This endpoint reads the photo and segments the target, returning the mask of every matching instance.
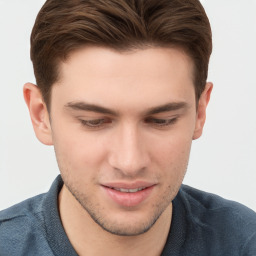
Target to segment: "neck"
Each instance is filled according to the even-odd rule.
[[[65,231],[74,249],[80,256],[87,255],[108,255],[117,256],[121,255],[126,256],[140,255],[155,256],[160,255],[166,242],[171,223],[172,209],[172,205],[166,208],[154,225],[149,230],[143,234],[135,236],[122,236],[114,235],[102,229],[90,216],[82,207],[64,185],[59,195],[59,208],[61,220]]]

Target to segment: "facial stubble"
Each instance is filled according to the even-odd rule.
[[[156,204],[152,204],[150,208],[151,213],[149,215],[143,222],[139,222],[133,221],[132,225],[118,222],[117,220],[113,221],[109,219],[107,219],[109,214],[105,213],[105,208],[100,206],[99,204],[95,204],[91,203],[87,195],[76,190],[75,184],[69,184],[69,182],[64,180],[65,186],[82,208],[82,210],[86,211],[92,220],[104,230],[114,235],[121,236],[135,236],[143,234],[150,230],[158,220],[165,210],[171,205],[172,201],[178,192],[179,186],[172,188],[171,185],[168,186],[162,195],[162,196]]]

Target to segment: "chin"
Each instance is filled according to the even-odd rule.
[[[107,220],[93,219],[102,229],[114,235],[121,236],[136,236],[144,234],[152,228],[160,216],[153,218],[149,221],[145,222],[145,220],[143,221],[139,221],[138,219],[135,221],[131,220],[127,221],[128,216],[125,221],[113,221]]]

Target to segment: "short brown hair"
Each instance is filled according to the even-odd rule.
[[[194,65],[194,80],[196,99],[198,100],[205,86],[208,72],[208,65],[210,56],[212,49],[212,38],[210,24],[204,9],[198,0],[47,0],[40,11],[36,19],[31,36],[31,58],[37,83],[42,93],[45,103],[49,106],[51,87],[59,78],[58,68],[60,61],[64,61],[72,51],[86,45],[109,47],[121,51],[137,48],[152,46],[177,47],[185,51],[192,58]]]

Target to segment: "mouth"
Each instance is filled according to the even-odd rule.
[[[131,185],[127,184],[115,184],[111,185],[106,185],[102,186],[102,187],[110,200],[115,204],[122,207],[136,207],[140,205],[148,199],[152,193],[155,187],[155,184],[145,184],[141,185],[135,184]]]
[[[142,190],[146,189],[148,187],[136,188],[133,189],[121,188],[110,187],[108,188],[112,189],[125,193],[135,193]]]

